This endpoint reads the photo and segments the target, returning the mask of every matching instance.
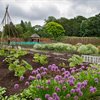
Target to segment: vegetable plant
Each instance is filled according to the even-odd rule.
[[[75,54],[70,58],[68,59],[69,63],[70,68],[71,67],[75,67],[73,66],[79,65],[83,62],[84,62],[83,58],[78,55],[75,55]]]
[[[37,53],[35,54],[34,55],[34,60],[32,61],[37,62],[43,65],[48,63],[47,58],[47,56],[42,54],[41,55]]]

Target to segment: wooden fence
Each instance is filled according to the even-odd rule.
[[[100,56],[94,56],[86,55],[82,55],[82,59],[83,58],[85,62],[91,63],[100,64]]]

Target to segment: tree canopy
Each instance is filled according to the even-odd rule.
[[[51,22],[47,23],[44,27],[45,31],[48,35],[48,37],[55,38],[59,37],[64,35],[65,30],[64,30],[63,26],[55,22]]]

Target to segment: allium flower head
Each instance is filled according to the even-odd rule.
[[[45,98],[47,99],[51,96],[49,94],[45,94]]]
[[[37,79],[41,79],[41,75],[39,74],[37,74],[36,77]]]
[[[68,94],[67,93],[66,98],[70,98],[70,96],[72,95]]]
[[[79,97],[78,96],[74,96],[74,100],[79,100]]]
[[[56,92],[60,92],[61,90],[59,87],[55,87],[55,90]]]
[[[26,81],[25,84],[25,86],[29,86],[30,82],[29,84],[29,81]]]
[[[98,80],[100,79],[96,78],[93,80],[97,83],[100,81]]]
[[[70,91],[71,93],[75,93],[75,89],[71,89]]]
[[[19,88],[19,84],[15,84],[14,87],[14,89],[18,89]]]
[[[20,79],[20,81],[23,81],[24,80],[24,76],[21,76]]]
[[[28,79],[28,80],[33,81],[31,80],[35,80],[35,77],[34,77],[30,75]]]
[[[97,87],[92,87],[91,85],[90,90],[90,92],[93,93],[95,93],[97,89],[95,88]]]

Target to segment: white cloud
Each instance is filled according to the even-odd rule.
[[[42,23],[43,25],[44,19],[45,19],[49,16],[55,16],[56,18],[63,17],[71,18],[77,16],[77,15],[81,15],[87,17],[93,16],[94,15],[100,13],[100,0],[0,0],[0,10],[1,14],[0,15],[0,19],[2,19],[5,9],[6,5],[9,4],[9,10],[12,20],[16,23],[20,22],[20,20],[28,20],[32,21],[33,24],[40,24]]]

